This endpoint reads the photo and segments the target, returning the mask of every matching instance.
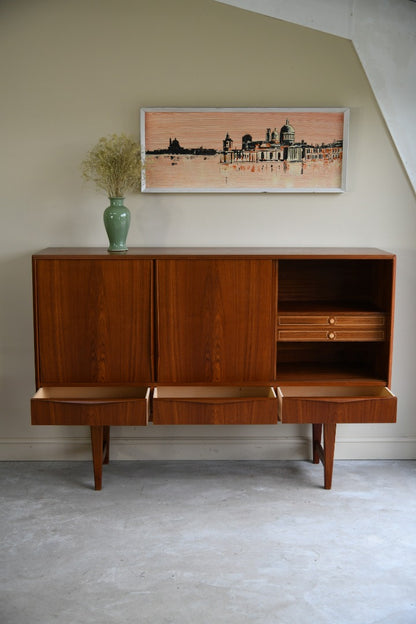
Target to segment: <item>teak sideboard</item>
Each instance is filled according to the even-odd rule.
[[[396,421],[396,399],[390,391],[395,270],[395,255],[377,249],[181,248],[136,248],[120,254],[94,248],[50,248],[33,255],[33,274],[36,393],[31,402],[31,416],[33,425],[89,425],[91,433],[95,489],[102,488],[102,464],[109,461],[110,426],[227,424],[250,425],[289,423],[311,423],[313,462],[324,464],[324,488],[331,489],[337,423],[388,423]]]

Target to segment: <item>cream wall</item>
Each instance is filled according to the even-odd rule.
[[[337,457],[416,457],[416,422],[414,410],[416,287],[416,213],[413,193],[350,41],[207,0],[10,0],[0,3],[0,54],[2,95],[0,105],[2,202],[1,257],[1,368],[0,459],[89,458],[88,430],[81,428],[30,427],[29,399],[34,390],[31,278],[30,254],[46,246],[106,245],[102,216],[107,199],[82,182],[78,166],[88,148],[102,135],[121,132],[138,135],[140,106],[350,107],[351,111],[348,190],[344,195],[187,194],[130,196],[127,203],[133,212],[129,245],[215,246],[378,246],[398,255],[397,293],[393,388],[400,398],[397,425],[339,426]],[[113,458],[287,458],[308,456],[307,427],[281,426],[276,428],[260,427],[115,429],[113,433]]]

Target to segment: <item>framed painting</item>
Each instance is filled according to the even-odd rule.
[[[337,193],[345,191],[349,112],[347,108],[232,108],[143,108],[141,112],[141,147],[144,166],[142,174],[142,191],[157,193],[187,192],[288,193]]]

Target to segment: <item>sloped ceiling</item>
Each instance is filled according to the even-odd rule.
[[[410,0],[215,0],[219,2],[255,12],[338,36],[350,39],[356,50],[414,190],[416,194],[416,3]]]

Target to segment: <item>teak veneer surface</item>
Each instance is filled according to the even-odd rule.
[[[159,382],[193,383],[198,382],[237,383],[261,382],[275,378],[276,347],[275,343],[276,279],[272,261],[261,259],[238,260],[230,259],[213,260],[197,259],[157,260],[158,359],[157,378]]]
[[[34,265],[34,286],[37,293],[35,301],[35,318],[38,378],[42,384],[123,383],[151,382],[153,378],[152,363],[153,310],[152,295],[152,264],[150,260],[125,263],[114,257],[111,264],[98,259],[49,259],[37,259]]]

